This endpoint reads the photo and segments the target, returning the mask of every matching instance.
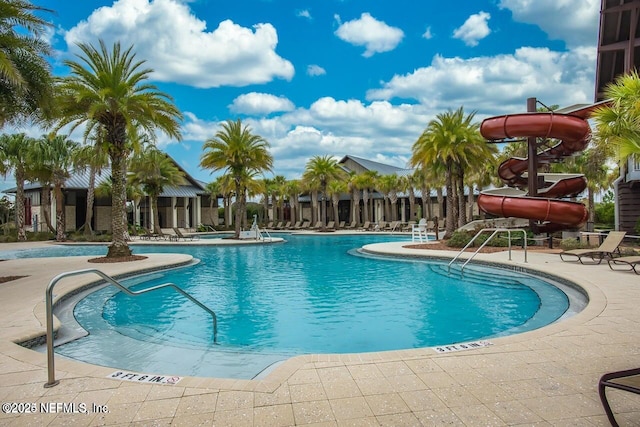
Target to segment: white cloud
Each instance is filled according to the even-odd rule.
[[[499,7],[503,9],[508,9],[512,12],[514,19],[518,21],[537,25],[552,38],[563,40],[571,47],[589,45],[594,47],[597,43],[600,9],[600,0],[500,0]]]
[[[270,23],[260,23],[251,28],[242,27],[229,20],[222,21],[214,31],[207,31],[207,24],[193,15],[187,5],[176,0],[116,0],[112,6],[97,8],[86,21],[82,21],[66,33],[65,40],[69,46],[82,42],[96,45],[99,38],[105,40],[108,46],[119,40],[124,47],[134,45],[137,59],[147,61],[146,65],[154,70],[153,78],[160,81],[174,82],[201,88],[225,86],[240,86],[265,83],[278,78],[290,80],[294,74],[294,66],[275,52],[279,40],[275,29]]]
[[[478,41],[489,35],[491,31],[488,25],[488,21],[491,17],[489,13],[484,12],[480,12],[477,14],[471,15],[462,26],[454,30],[453,37],[464,41],[467,46],[474,46],[478,45]]]
[[[296,12],[296,16],[305,18],[310,19],[312,19],[310,11],[305,9],[306,10],[300,10]]]
[[[285,97],[279,97],[271,94],[251,92],[246,94],[241,95],[234,99],[233,103],[229,107],[232,112],[255,115],[267,115],[274,112],[279,112],[292,111],[295,107],[291,101]]]
[[[326,74],[326,70],[322,67],[318,65],[314,64],[307,66],[307,74],[310,76],[317,76],[324,75]]]
[[[432,39],[433,37],[433,35],[431,31],[431,27],[427,27],[426,31],[423,33],[422,37],[428,40]]]
[[[364,57],[370,57],[377,53],[387,52],[393,50],[400,42],[404,36],[403,31],[398,28],[389,26],[385,23],[374,18],[368,13],[362,13],[359,19],[355,19],[341,24],[335,33],[342,40],[357,46],[365,46],[366,50],[363,54]],[[340,22],[340,17],[336,17],[337,22]]]
[[[416,99],[426,107],[435,111],[457,108],[462,105],[470,109],[478,110],[479,114],[488,115],[524,111],[526,97],[536,97],[547,105],[556,104],[564,106],[576,103],[590,102],[593,98],[595,62],[595,50],[588,48],[577,49],[567,52],[555,52],[545,48],[522,47],[512,55],[505,54],[492,57],[478,57],[467,59],[436,56],[430,65],[404,75],[396,75],[380,89],[370,90],[367,94],[367,100],[389,100],[393,98]]]

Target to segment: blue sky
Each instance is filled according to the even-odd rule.
[[[158,144],[194,177],[207,182],[217,175],[198,168],[203,142],[214,135],[222,121],[239,118],[269,142],[275,160],[273,173],[297,179],[311,156],[330,154],[338,158],[350,154],[405,168],[410,157],[412,145],[434,115],[463,106],[467,112],[476,111],[478,120],[493,115],[525,111],[527,97],[536,97],[544,103],[564,106],[593,101],[600,1],[596,0],[462,0],[458,3],[408,0],[244,0],[224,1],[202,0],[86,0],[75,2],[55,0],[32,1],[56,12],[44,16],[55,24],[49,35],[54,51],[52,62],[54,74],[62,76],[68,72],[61,62],[78,54],[77,43],[120,42],[124,46],[133,45],[137,57],[153,69],[152,82],[171,96],[184,115],[181,143],[161,135]],[[39,136],[43,130],[26,128],[16,130]]]

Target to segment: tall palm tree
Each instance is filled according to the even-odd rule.
[[[219,178],[205,185],[205,189],[209,197],[210,202],[209,207],[209,214],[211,223],[214,227],[218,225],[218,195],[220,195],[222,191],[220,179]]]
[[[299,211],[299,196],[301,192],[301,184],[299,180],[293,179],[295,180],[288,180],[286,188],[287,188],[287,194],[289,198],[291,207],[291,219],[294,223],[298,221]]]
[[[88,167],[89,171],[89,179],[87,193],[85,221],[82,227],[85,237],[93,233],[92,225],[95,195],[95,184],[96,178],[108,165],[109,160],[108,155],[103,143],[104,133],[98,129],[98,134],[89,137],[90,144],[84,145],[78,149],[76,153],[75,166],[76,171],[85,171]]]
[[[367,222],[370,221],[370,217],[371,210],[369,206],[369,197],[375,187],[378,176],[378,173],[375,171],[366,171],[357,175],[355,179],[357,187],[358,187],[362,190],[363,210],[363,222]],[[373,220],[372,216],[371,220]]]
[[[262,186],[263,190],[262,200],[264,213],[265,217],[263,220],[264,224],[268,223],[269,217],[269,205],[270,197],[272,193],[272,180],[268,178],[263,178],[263,182]]]
[[[397,221],[397,211],[398,191],[401,191],[402,184],[399,176],[395,174],[382,175],[378,180],[378,189],[382,191],[385,199],[385,219],[388,221]],[[387,207],[387,201],[388,201],[391,206]]]
[[[51,187],[53,180],[53,175],[52,164],[49,160],[49,141],[46,135],[38,139],[35,139],[27,151],[27,155],[28,175],[39,182],[42,188],[41,199],[41,216],[44,220],[48,230],[55,235],[56,231],[51,221]]]
[[[303,176],[303,180],[312,185],[315,191],[320,191],[322,204],[321,213],[322,230],[326,230],[326,221],[327,213],[326,209],[327,189],[328,182],[344,178],[344,172],[338,163],[336,159],[329,155],[324,156],[314,156],[307,162]]]
[[[44,33],[52,25],[34,13],[39,12],[53,12],[51,10],[37,6],[26,0],[2,0],[0,4],[0,129],[6,124],[20,122],[32,116],[50,111],[52,94],[52,81],[49,64],[45,57],[50,54],[50,46],[45,42]]]
[[[77,151],[79,147],[78,143],[69,139],[66,135],[59,135],[52,133],[42,137],[45,149],[41,154],[44,155],[42,162],[49,165],[56,204],[56,241],[62,241],[66,240],[66,223],[64,195],[62,190],[66,181],[70,176],[70,170],[72,169]]]
[[[234,237],[240,238],[241,217],[246,201],[246,189],[243,185],[249,172],[256,172],[260,173],[271,170],[273,163],[273,156],[268,152],[269,144],[262,136],[253,134],[248,125],[243,125],[240,119],[235,121],[229,120],[222,124],[222,128],[211,138],[207,140],[203,146],[204,153],[202,154],[200,164],[203,168],[215,170],[223,170],[233,180],[236,197],[236,207]]]
[[[360,195],[361,190],[359,186],[359,181],[358,175],[354,171],[350,171],[348,176],[347,185],[349,192],[351,196],[351,219],[356,225],[360,223]]]
[[[167,155],[154,147],[150,147],[141,153],[134,156],[131,160],[129,175],[129,180],[134,186],[139,185],[150,198],[154,227],[154,232],[160,233],[160,226],[158,206],[158,198],[163,192],[165,187],[169,185],[179,185],[184,180],[184,174]]]
[[[286,177],[280,175],[276,175],[272,180],[272,191],[274,203],[273,205],[274,213],[274,221],[276,218],[275,211],[277,205],[277,212],[278,210],[277,218],[280,222],[284,220],[284,202],[287,195],[288,195],[286,186],[287,182]]]
[[[444,166],[445,178],[447,212],[446,225],[446,236],[451,235],[457,226],[465,225],[466,220],[466,213],[464,197],[464,172],[472,164],[480,164],[483,159],[491,158],[490,150],[479,132],[479,124],[473,122],[475,115],[475,111],[466,116],[462,106],[457,110],[439,114],[429,122],[426,129],[414,144],[411,161],[411,165],[428,168],[440,164]]]
[[[104,142],[110,157],[113,187],[112,198],[112,243],[109,248],[107,257],[120,257],[132,255],[127,243],[126,202],[126,160],[138,138],[143,137],[153,143],[158,129],[173,139],[181,140],[179,124],[183,117],[170,97],[147,82],[153,70],[143,67],[144,61],[137,61],[132,46],[123,51],[119,43],[115,43],[110,52],[102,39],[99,49],[87,44],[78,45],[82,52],[77,61],[66,60],[65,64],[71,69],[70,75],[60,80],[58,87],[59,92],[56,103],[60,116],[57,127],[72,124],[71,130],[86,122],[85,138],[98,131],[104,131]]]
[[[333,219],[337,224],[339,221],[339,203],[341,194],[347,193],[347,184],[342,180],[331,180],[327,185],[327,194],[331,199],[333,211]]]
[[[26,241],[25,220],[25,198],[24,185],[27,178],[27,157],[31,147],[35,140],[22,133],[9,135],[6,134],[0,135],[0,171],[6,176],[9,172],[13,171],[16,181],[17,188],[15,205],[16,213],[16,225],[19,241]]]

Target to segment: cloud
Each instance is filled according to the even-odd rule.
[[[431,31],[431,27],[427,27],[426,31],[423,33],[422,37],[428,40],[432,39],[433,37],[433,35]]]
[[[296,16],[305,18],[310,19],[312,19],[310,12],[311,11],[304,9],[306,10],[299,10],[296,12]]]
[[[489,35],[491,31],[488,26],[488,21],[491,17],[489,13],[484,12],[480,12],[477,14],[471,15],[462,26],[454,30],[453,37],[464,41],[467,46],[478,46],[478,41]]]
[[[468,108],[478,110],[479,114],[488,115],[524,111],[526,98],[535,96],[547,105],[556,104],[564,106],[576,103],[590,102],[593,98],[595,63],[595,51],[590,48],[581,48],[566,52],[556,52],[546,48],[524,47],[516,50],[514,54],[505,54],[492,57],[479,57],[464,59],[457,57],[449,58],[438,55],[434,57],[430,65],[404,75],[396,75],[379,89],[370,90],[367,94],[368,100],[414,99],[430,109],[436,111],[455,109],[462,105]]]
[[[398,28],[388,26],[387,24],[374,18],[368,13],[362,13],[359,19],[352,20],[341,24],[335,32],[338,37],[344,41],[357,46],[365,46],[366,50],[363,54],[364,57],[370,57],[377,53],[387,52],[393,50],[400,42],[404,36],[403,31]],[[336,21],[341,22],[340,17],[336,16]]]
[[[78,50],[73,45],[82,42],[97,45],[97,39],[104,39],[108,46],[118,40],[125,48],[133,44],[137,59],[147,60],[146,65],[154,70],[153,77],[157,81],[173,82],[201,88],[228,86],[241,86],[266,83],[276,79],[290,80],[294,74],[294,66],[276,53],[278,38],[275,28],[270,23],[259,23],[250,28],[245,28],[229,20],[222,21],[213,31],[207,31],[207,24],[193,15],[187,5],[176,0],[116,0],[112,6],[98,8],[86,20],[82,21],[66,33],[65,39],[71,50]]]
[[[600,9],[600,0],[500,0],[499,7],[503,9],[507,9],[512,12],[514,20],[537,25],[552,38],[563,40],[571,47],[589,45],[594,47],[597,43]]]
[[[246,94],[241,95],[234,99],[233,103],[229,107],[232,112],[255,115],[267,115],[274,112],[279,112],[292,111],[295,107],[291,101],[285,97],[279,97],[271,94],[251,92]]]
[[[326,74],[326,70],[318,65],[312,64],[307,67],[307,74],[310,76],[317,76],[324,75]]]

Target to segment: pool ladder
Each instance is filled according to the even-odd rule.
[[[95,273],[108,283],[118,288],[122,291],[131,296],[135,296],[156,290],[169,287],[180,293],[211,315],[213,322],[213,341],[217,344],[217,318],[215,313],[210,309],[185,291],[172,283],[167,283],[136,291],[129,290],[113,278],[100,270],[96,269],[85,269],[62,273],[54,277],[47,287],[45,296],[46,304],[46,338],[47,350],[48,382],[43,386],[46,388],[52,387],[60,383],[55,378],[54,353],[53,309],[53,288],[63,278],[91,273]]]
[[[489,231],[494,231],[471,256],[463,264],[460,271],[462,274],[465,267],[480,251],[491,239],[501,232],[508,232],[508,244],[509,260],[511,260],[511,232],[522,232],[523,234],[524,262],[527,263],[527,237],[526,230],[522,229],[496,228],[486,228],[479,231],[467,244],[464,248],[459,251],[453,259],[449,262],[447,271],[450,273],[451,267],[460,256],[467,248],[471,246],[476,239],[478,237],[482,234]]]

